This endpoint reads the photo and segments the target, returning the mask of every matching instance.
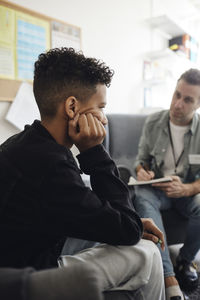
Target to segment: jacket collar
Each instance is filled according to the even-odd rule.
[[[163,114],[159,121],[159,126],[162,127],[165,132],[169,131],[168,130],[169,113],[169,110],[165,110]],[[189,129],[189,131],[190,131],[193,136],[195,132],[198,124],[199,120],[198,114],[195,112],[192,120],[191,125]]]
[[[198,114],[195,112],[193,117],[190,129],[192,135],[194,135],[195,132],[198,125],[199,119]]]
[[[41,121],[37,120],[35,120],[32,125],[34,129],[35,128],[38,132],[39,130],[40,134],[49,138],[50,138],[55,141],[55,140],[51,134],[49,132],[41,123]],[[29,128],[29,125],[25,125],[28,126]]]

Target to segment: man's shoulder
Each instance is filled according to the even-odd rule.
[[[198,135],[199,137],[200,127],[200,114],[196,112],[194,113],[196,114],[194,114],[191,126],[191,128],[190,128],[192,133],[195,135]]]
[[[200,113],[196,112],[194,115],[194,117],[199,124],[200,122]]]
[[[152,114],[148,116],[146,120],[146,124],[151,125],[153,125],[155,123],[162,123],[163,121],[163,120],[167,119],[169,114],[169,110],[161,110],[163,111],[159,111]]]

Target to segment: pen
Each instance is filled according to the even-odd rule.
[[[141,165],[146,172],[149,173],[149,171],[147,167],[144,163],[141,163]]]
[[[143,168],[148,174],[149,175],[151,175],[148,168],[147,167],[147,166],[142,163],[141,164],[141,165]]]

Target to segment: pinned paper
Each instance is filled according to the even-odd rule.
[[[32,124],[35,119],[39,119],[40,121],[40,114],[34,97],[32,85],[26,82],[23,82],[20,87],[14,100],[6,116],[6,120],[13,124],[16,127],[21,130],[23,130],[25,125],[28,124]]]

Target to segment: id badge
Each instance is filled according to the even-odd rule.
[[[200,166],[200,154],[189,154],[189,164],[192,165],[198,165],[199,164]]]

